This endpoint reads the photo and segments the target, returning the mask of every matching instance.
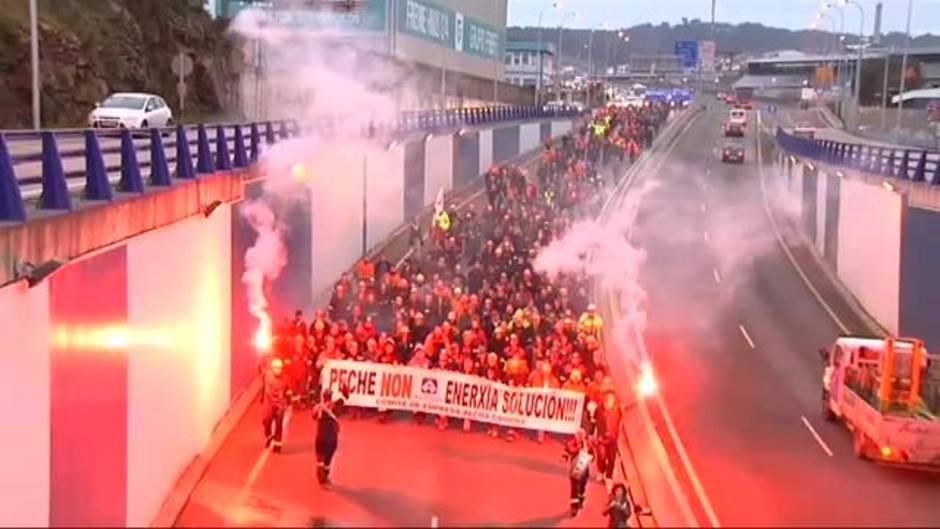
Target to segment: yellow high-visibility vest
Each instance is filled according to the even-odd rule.
[[[444,231],[448,231],[451,226],[450,218],[446,211],[441,211],[437,216],[437,223],[439,228]]]

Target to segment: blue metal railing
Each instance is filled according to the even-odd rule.
[[[246,168],[257,159],[263,146],[289,138],[312,134],[331,134],[343,124],[333,118],[325,117],[307,122],[289,120],[234,124],[201,124],[190,127],[181,125],[171,128],[140,130],[119,130],[82,129],[34,131],[0,131],[0,221],[21,222],[27,220],[27,201],[37,199],[37,208],[51,210],[73,210],[73,191],[80,191],[83,200],[114,200],[114,192],[142,193],[146,186],[170,186],[171,178],[188,179],[218,171]],[[360,132],[367,137],[404,135],[420,131],[433,132],[500,122],[577,116],[574,109],[546,109],[533,106],[499,106],[406,112],[391,122],[372,122]]]
[[[933,185],[940,185],[940,152],[899,147],[889,147],[796,137],[778,128],[776,134],[776,142],[783,150],[799,156],[816,160],[828,164],[871,173],[886,177],[929,183]]]

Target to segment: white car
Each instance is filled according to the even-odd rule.
[[[101,103],[96,105],[96,109],[91,112],[88,117],[89,126],[95,128],[137,128],[164,127],[172,125],[172,111],[161,97],[152,94],[142,93],[116,93],[111,95]]]

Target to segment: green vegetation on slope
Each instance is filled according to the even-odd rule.
[[[88,112],[107,94],[118,91],[143,91],[156,93],[164,97],[178,115],[176,88],[177,79],[171,68],[172,59],[182,46],[192,51],[195,67],[188,79],[187,115],[219,115],[225,107],[234,82],[231,46],[223,24],[212,20],[196,1],[189,0],[40,0],[40,44],[43,115],[43,125],[47,127],[83,127]],[[28,3],[24,0],[0,0],[0,128],[27,127],[31,122],[31,80],[28,15]]]

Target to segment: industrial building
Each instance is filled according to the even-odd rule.
[[[382,58],[403,71],[402,77],[407,77],[425,97],[404,106],[430,108],[490,103],[494,101],[513,104],[529,103],[533,100],[532,91],[506,82],[506,66],[503,60],[506,43],[507,0],[360,0],[356,2],[321,0],[215,0],[214,15],[229,20],[250,7],[264,14],[272,24],[297,30],[328,30],[328,35],[337,40],[337,45],[355,48],[358,52]],[[265,49],[250,50],[246,78],[252,77],[252,71],[263,70]],[[247,91],[253,92],[260,79],[248,80]],[[253,99],[265,98],[254,93]]]

